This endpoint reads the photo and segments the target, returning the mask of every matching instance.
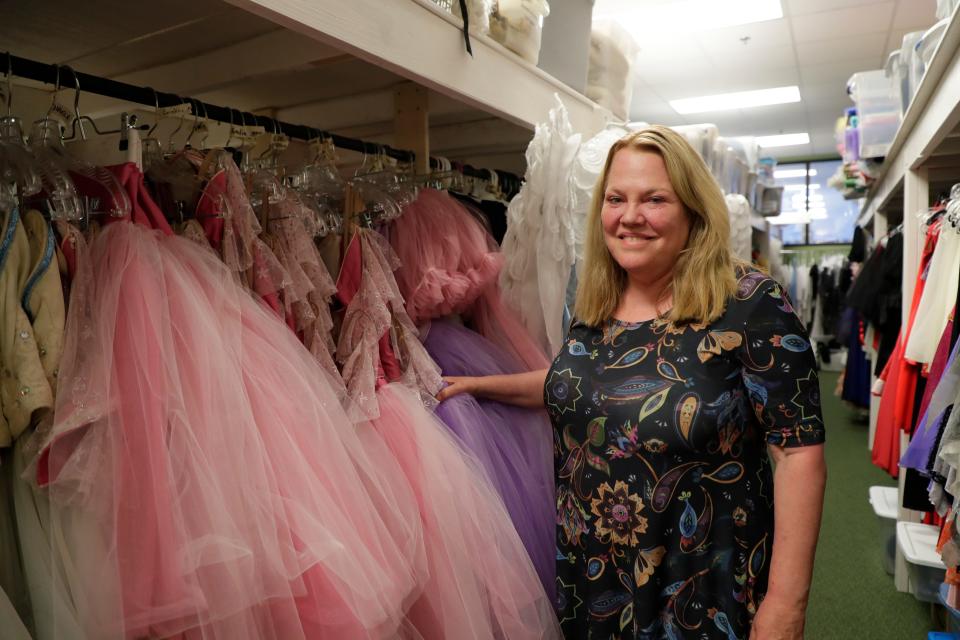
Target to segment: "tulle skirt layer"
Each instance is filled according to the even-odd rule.
[[[478,639],[483,638],[559,638],[559,629],[552,605],[500,498],[483,469],[436,417],[424,409],[417,396],[406,387],[392,383],[378,390],[380,417],[372,423],[402,467],[410,485],[414,488],[421,511],[429,577],[421,596],[410,609],[408,619],[418,634],[426,638]]]
[[[555,534],[556,524],[551,425],[545,412],[529,410],[461,394],[445,401],[438,406],[437,413],[470,452],[477,457],[503,501],[547,592],[553,594],[555,587],[556,567]],[[467,328],[439,320],[423,330],[426,348],[447,376],[476,376],[517,373],[517,365],[510,366],[510,357],[489,341]]]
[[[370,444],[347,419],[322,369],[279,320],[241,288],[212,253],[182,238],[167,238],[132,224],[114,224],[91,245],[88,279],[72,299],[61,379],[72,381],[59,393],[56,419],[39,467],[39,476],[49,484],[53,533],[72,554],[69,572],[58,577],[67,589],[88,599],[78,607],[84,630],[90,638],[130,638],[144,636],[222,638],[394,637],[403,624],[406,605],[419,594],[424,573],[421,530],[415,499],[381,443]]]

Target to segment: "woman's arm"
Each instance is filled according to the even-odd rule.
[[[758,610],[752,627],[751,640],[802,640],[805,615],[811,582],[817,541],[820,527],[826,478],[826,468],[822,445],[785,448],[770,446],[768,449],[775,464],[774,481],[775,529],[767,595]]]
[[[497,375],[478,377],[444,377],[448,385],[438,393],[437,398],[441,401],[460,393],[469,393],[475,396],[526,408],[544,408],[543,398],[547,369],[543,369],[526,373],[507,375]]]

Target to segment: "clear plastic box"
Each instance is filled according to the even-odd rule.
[[[892,79],[887,77],[882,69],[855,73],[847,83],[847,90],[856,105],[859,121],[859,158],[872,158],[885,156],[899,127],[901,119],[901,100],[899,86],[895,85]]]
[[[915,46],[919,57],[923,66],[924,72],[929,65],[936,50],[945,33],[947,27],[949,23],[949,19],[943,19],[934,25],[924,33],[922,38]]]
[[[905,113],[912,97],[910,91],[909,67],[902,62],[902,52],[900,48],[891,52],[888,56],[884,71],[887,77],[891,79],[895,86],[899,88],[901,113]]]
[[[542,35],[543,19],[551,13],[547,0],[499,0],[496,7],[490,18],[490,36],[527,61],[534,65],[538,64]]]
[[[916,50],[916,45],[923,35],[923,31],[908,32],[903,36],[901,50],[900,63],[903,67],[906,74],[907,82],[907,97],[904,103],[904,112],[909,105],[913,97],[916,93],[923,71],[922,64],[922,60]]]
[[[939,594],[939,586],[944,581],[946,569],[936,549],[940,531],[937,526],[911,522],[898,522],[896,535],[898,544],[907,562],[909,586],[917,599],[926,602],[937,603]]]
[[[629,117],[633,88],[633,62],[637,53],[636,44],[631,35],[617,23],[609,20],[605,20],[593,24],[590,41],[590,50],[587,83],[585,95],[610,111],[618,118],[625,119]]]
[[[898,508],[898,487],[880,486],[870,486],[869,491],[869,501],[879,522],[880,534],[880,543],[882,551],[882,565],[886,573],[890,575],[894,574],[896,546],[896,529]]]

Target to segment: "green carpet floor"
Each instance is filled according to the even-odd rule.
[[[886,640],[923,640],[932,623],[929,605],[919,602],[912,595],[896,592],[892,578],[882,569],[879,524],[868,502],[868,488],[872,485],[895,485],[894,481],[871,463],[866,445],[868,428],[866,423],[856,423],[854,411],[833,394],[838,374],[823,372],[821,382],[824,416],[827,433],[826,456],[828,467],[828,477],[822,525],[807,619],[806,637],[810,640],[855,639]]]

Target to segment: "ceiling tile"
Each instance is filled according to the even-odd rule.
[[[709,57],[696,45],[680,45],[674,43],[669,45],[642,47],[635,60],[634,71],[641,80],[650,83],[661,81],[674,81],[678,78],[685,77],[692,70],[704,71],[712,69],[712,64]]]
[[[846,82],[854,72],[878,69],[882,67],[883,60],[876,58],[864,59],[838,60],[828,63],[804,66],[799,70],[803,84],[821,84],[834,83],[843,88]]]
[[[844,103],[848,103],[852,104],[847,96],[845,84],[841,82],[829,82],[825,83],[805,83],[800,86],[801,95],[808,110],[819,108],[831,108],[838,104]]]
[[[706,31],[695,35],[697,41],[707,52],[717,52],[744,49],[743,39],[748,37],[747,46],[759,48],[782,46],[791,44],[791,32],[789,22],[785,19],[775,20]]]
[[[877,0],[782,0],[785,15],[791,16],[795,16],[825,12],[843,8],[873,4],[876,4]]]
[[[802,103],[797,104],[777,105],[740,111],[740,120],[739,125],[728,133],[721,129],[721,135],[771,135],[783,133],[801,133],[807,130],[806,110]]]
[[[899,0],[895,11],[892,25],[894,29],[925,29],[931,26],[937,21],[936,14],[936,0]]]
[[[740,78],[744,78],[744,69],[750,69],[750,75],[756,72],[796,66],[796,58],[793,47],[789,44],[780,46],[768,46],[762,47],[751,43],[745,46],[742,45],[738,48],[726,50],[712,50],[708,45],[703,48],[712,61],[714,68],[734,70]]]
[[[885,47],[887,36],[886,30],[877,33],[845,37],[813,42],[803,42],[797,44],[797,53],[799,64],[803,66],[827,63],[839,60],[854,58],[870,58],[883,59],[885,55]]]
[[[798,16],[791,18],[794,38],[797,43],[830,39],[870,33],[885,32],[889,29],[895,2],[883,2],[864,6],[852,7]]]
[[[853,103],[849,101],[839,103],[833,107],[820,107],[816,109],[808,109],[807,114],[808,124],[813,131],[821,131],[832,135],[837,119],[843,116],[844,109],[853,106]]]
[[[801,79],[798,68],[791,60],[787,64],[772,68],[763,67],[755,69],[751,69],[750,73],[745,75],[741,66],[727,65],[720,66],[711,76],[712,80],[724,87],[722,93],[738,91],[743,91],[793,85],[799,84]]]

